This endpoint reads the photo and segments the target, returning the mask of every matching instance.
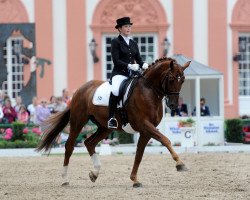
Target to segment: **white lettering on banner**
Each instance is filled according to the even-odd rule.
[[[209,134],[212,133],[219,133],[219,129],[222,127],[220,125],[213,123],[208,123],[208,124],[203,126],[203,128],[204,132]]]

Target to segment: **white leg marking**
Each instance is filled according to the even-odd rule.
[[[101,163],[99,159],[98,158],[96,153],[94,153],[91,157],[94,167],[93,173],[97,176],[99,175],[100,167],[101,169]]]
[[[63,166],[62,178],[64,179],[68,178],[67,177],[68,166]]]
[[[63,167],[62,175],[63,181],[62,185],[68,185],[69,184],[68,175],[67,176],[68,170],[68,166],[63,166]]]

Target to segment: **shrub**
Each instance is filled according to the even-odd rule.
[[[117,134],[118,138],[120,144],[126,144],[133,143],[133,134],[130,134],[123,131],[115,131],[115,134]]]
[[[38,142],[39,140],[39,136],[31,132],[28,132],[28,133],[24,135],[25,142],[26,141]]]
[[[23,129],[24,129],[26,125],[24,123],[18,122],[13,122],[12,125],[13,129],[12,127],[13,131],[13,136],[11,140],[13,141],[18,140],[24,140],[23,133]]]
[[[11,148],[33,148],[37,147],[38,142],[34,141],[21,141],[23,140],[10,141],[0,140],[0,149]]]
[[[225,133],[225,137],[227,142],[243,143],[242,142],[243,140],[241,132],[242,132],[242,121],[239,119],[229,119],[225,121],[225,128],[226,126]]]
[[[0,140],[0,149],[5,149],[8,142],[4,140]]]
[[[249,125],[250,125],[250,119],[248,118],[249,119],[244,119],[240,120],[242,121],[242,126]]]
[[[37,145],[39,141],[40,137],[40,135],[39,135],[41,131],[36,128],[33,127],[35,126],[26,126],[25,124],[18,122],[14,122],[11,124],[9,124],[5,126],[0,125],[0,127],[4,130],[5,128],[5,130],[1,136],[0,134],[0,149],[7,148],[35,148]],[[35,132],[32,131],[35,130]]]

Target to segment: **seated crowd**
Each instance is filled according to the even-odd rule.
[[[53,96],[50,98],[50,102],[47,102],[45,98],[44,100],[43,97],[39,102],[37,98],[38,97],[33,97],[32,102],[32,103],[28,105],[24,105],[22,102],[22,98],[20,96],[16,97],[14,105],[12,105],[12,101],[10,99],[6,94],[4,97],[0,99],[0,123],[2,123],[6,124],[11,123],[15,121],[18,121],[26,124],[30,123],[40,125],[44,121],[52,114],[62,111],[66,108],[69,101],[64,101],[62,97],[61,96],[57,97]]]
[[[62,96],[51,96],[49,103],[46,99],[42,98],[39,101],[37,97],[33,97],[32,102],[31,104],[27,105],[23,104],[21,96],[16,97],[14,102],[12,102],[10,98],[0,90],[0,124],[9,124],[16,121],[21,122],[25,124],[32,124],[37,125],[41,128],[41,124],[53,114],[64,110],[70,102],[70,98],[68,90],[64,89],[63,92]]]

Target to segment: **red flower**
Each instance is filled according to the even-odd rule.
[[[3,138],[6,140],[10,140],[11,138],[11,136],[6,134]]]
[[[33,127],[32,132],[38,135],[41,135],[41,130],[38,128],[34,128]]]
[[[23,130],[23,134],[27,134],[29,132],[28,128],[24,128]]]
[[[9,129],[6,129],[5,133],[7,134],[5,135],[8,135],[12,137],[13,133],[11,128],[7,128]]]
[[[10,140],[12,138],[13,134],[12,130],[13,129],[9,128],[5,130],[5,136],[3,138],[6,140]]]

